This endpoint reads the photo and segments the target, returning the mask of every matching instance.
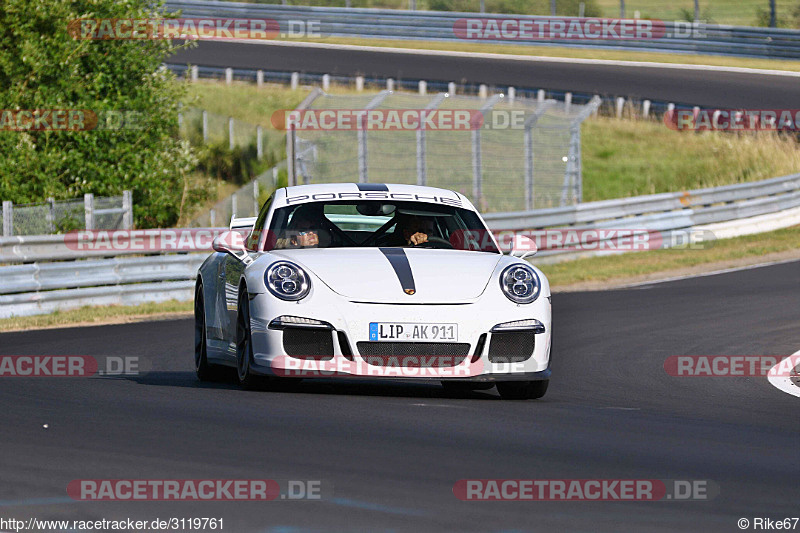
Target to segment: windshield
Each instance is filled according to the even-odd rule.
[[[265,243],[265,249],[367,247],[405,247],[451,249],[496,253],[500,253],[486,228],[476,213],[466,209],[418,202],[388,201],[383,200],[367,201],[307,203],[275,209]]]

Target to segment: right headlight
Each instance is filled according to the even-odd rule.
[[[269,291],[277,297],[284,300],[293,301],[299,300],[305,297],[309,293],[311,285],[309,278],[305,271],[297,265],[288,261],[280,261],[271,265],[265,272],[265,283]]]
[[[503,270],[500,276],[500,281],[501,289],[508,299],[515,303],[522,304],[528,304],[534,302],[540,294],[541,284],[536,272],[530,267],[522,265],[512,265]]]

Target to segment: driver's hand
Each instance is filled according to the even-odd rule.
[[[319,242],[319,238],[317,232],[309,232],[303,235],[298,235],[297,240],[299,246],[306,247],[311,247],[318,246]]]
[[[428,236],[424,233],[418,232],[414,233],[409,239],[411,245],[417,245],[428,242]]]

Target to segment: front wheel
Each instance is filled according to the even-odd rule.
[[[194,358],[196,374],[200,381],[217,381],[224,377],[221,366],[209,364],[207,356],[207,345],[204,300],[202,284],[198,284],[196,289],[194,314],[195,322],[195,354]]]
[[[260,388],[264,381],[261,377],[254,374],[251,369],[251,362],[253,358],[252,336],[251,331],[248,293],[244,286],[239,290],[237,322],[237,340],[236,344],[237,358],[237,372],[240,385],[247,390],[251,390]]]
[[[539,399],[545,395],[549,384],[549,380],[539,380],[535,381],[527,381],[501,382],[497,383],[497,389],[502,399],[507,400],[518,400]]]

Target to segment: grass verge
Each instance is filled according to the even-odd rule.
[[[411,49],[450,51],[565,58],[682,64],[773,70],[800,71],[800,61],[792,60],[780,60],[722,56],[616,50],[610,50],[549,46],[480,43],[474,42],[423,41],[334,37],[304,38],[303,42]]]
[[[619,284],[625,281],[635,282],[638,278],[656,274],[670,273],[662,277],[695,273],[696,267],[705,266],[709,268],[699,270],[711,271],[751,263],[769,262],[771,256],[794,251],[800,258],[800,226],[791,227],[771,232],[715,241],[712,246],[706,249],[667,249],[608,256],[585,258],[541,267],[550,281],[552,286],[557,289],[578,285],[598,282],[602,285]]]
[[[189,316],[193,309],[193,302],[180,302],[172,300],[167,302],[155,303],[147,303],[134,306],[89,306],[71,310],[57,311],[51,314],[0,319],[0,332],[7,331],[41,329],[82,325],[121,323],[162,318],[172,318],[180,316]]]

